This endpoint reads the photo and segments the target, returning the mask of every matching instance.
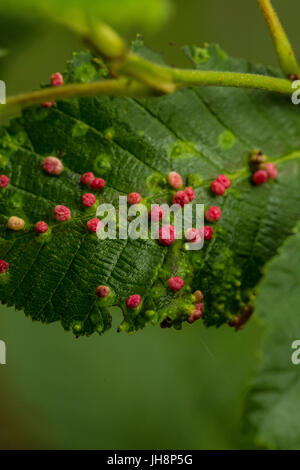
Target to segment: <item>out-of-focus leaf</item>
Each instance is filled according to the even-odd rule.
[[[40,12],[67,24],[73,29],[85,34],[88,32],[90,18],[108,23],[118,29],[124,30],[133,27],[138,28],[156,30],[160,28],[169,16],[171,11],[171,0],[165,0],[92,0],[47,0],[43,1],[35,0],[3,0],[0,5],[0,9],[6,12],[14,10],[19,13],[22,11],[29,13],[36,12]]]
[[[262,359],[260,367],[253,379],[251,390],[248,396],[246,417],[248,425],[260,443],[276,449],[300,449],[300,410],[299,405],[300,383],[300,365],[293,363],[292,358],[293,352],[297,357],[297,344],[292,348],[293,341],[300,340],[300,225],[298,225],[298,232],[288,240],[280,251],[280,254],[271,261],[267,268],[265,277],[259,288],[259,293],[256,304],[257,309],[256,315],[263,320],[266,329],[266,333],[262,347]]]
[[[0,49],[0,59],[6,56],[8,53],[7,49]]]

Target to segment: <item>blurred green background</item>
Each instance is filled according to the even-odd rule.
[[[256,364],[261,331],[254,318],[243,332],[235,333],[225,326],[218,330],[203,328],[201,324],[185,327],[181,332],[149,328],[133,336],[115,333],[120,316],[114,311],[113,329],[103,337],[94,336],[77,340],[58,325],[47,326],[31,322],[20,312],[0,306],[0,338],[7,343],[7,365],[0,367],[0,449],[26,448],[89,449],[229,449],[252,448],[241,430],[242,401],[252,372]],[[149,1],[150,9],[147,13],[137,6],[140,2],[133,0],[123,0],[129,4],[122,10],[117,8],[121,0],[102,0],[104,17],[130,41],[138,32],[143,35],[146,43],[163,54],[169,63],[184,66],[188,64],[180,49],[184,44],[218,42],[230,55],[246,57],[255,62],[276,65],[276,59],[268,33],[254,0],[165,0]],[[8,54],[0,63],[0,78],[6,81],[8,95],[38,87],[41,82],[48,82],[51,73],[62,70],[73,51],[86,48],[71,31],[40,14],[33,1],[2,1],[0,5],[0,48],[8,49]],[[299,0],[273,1],[287,29],[299,55],[300,47],[297,43]],[[89,6],[101,4],[101,0],[89,0]],[[86,3],[76,0],[76,5]]]

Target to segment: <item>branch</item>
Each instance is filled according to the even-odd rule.
[[[142,83],[137,82],[127,78],[120,78],[83,84],[74,84],[58,87],[51,87],[41,90],[14,96],[7,99],[6,105],[2,105],[3,109],[7,106],[10,107],[19,106],[23,108],[44,103],[45,102],[65,99],[77,97],[82,97],[102,95],[119,96],[148,96],[153,94],[149,88]]]
[[[97,29],[95,47],[112,61],[112,70],[119,78],[83,84],[75,84],[58,87],[53,87],[8,98],[6,105],[0,106],[0,113],[5,115],[6,110],[16,107],[26,107],[41,104],[48,101],[53,101],[77,97],[102,95],[117,96],[156,96],[161,94],[174,92],[177,88],[191,86],[208,86],[231,87],[257,89],[289,95],[293,92],[290,80],[261,75],[218,71],[203,71],[192,69],[181,69],[160,65],[147,60],[128,50],[120,37],[105,25],[101,24]],[[269,0],[256,0],[262,5],[267,5]]]
[[[173,68],[153,63],[133,53],[129,53],[125,62],[115,66],[115,71],[141,81],[153,88],[165,93],[171,92],[180,87],[193,86],[211,86],[232,87],[257,89],[289,95],[291,95],[293,91],[290,80],[277,78],[263,75],[232,72],[212,71],[201,71],[193,69],[183,69]]]
[[[281,69],[283,73],[287,76],[294,75],[300,75],[300,68],[298,64],[294,53],[291,45],[270,0],[256,0],[259,6],[269,27],[271,34],[273,42],[275,46]]]

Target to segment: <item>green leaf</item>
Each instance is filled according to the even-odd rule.
[[[296,234],[290,237],[280,251],[279,255],[268,264],[265,276],[259,287],[258,297],[256,303],[256,316],[263,321],[265,328],[265,334],[262,346],[262,358],[260,366],[253,379],[247,401],[246,416],[248,425],[259,443],[277,449],[299,449],[300,435],[299,423],[300,419],[299,404],[300,380],[300,365],[292,363],[292,355],[295,350],[292,346],[295,340],[300,340],[300,293],[299,289],[300,281],[300,224],[298,224]]]
[[[0,59],[4,57],[8,54],[8,51],[5,49],[0,49]]]
[[[101,333],[110,327],[109,303],[104,307],[94,293],[98,284],[108,284],[115,293],[114,303],[123,308],[125,320],[120,328],[131,332],[150,324],[158,324],[168,316],[175,328],[181,328],[194,306],[192,292],[197,289],[204,291],[204,320],[206,324],[219,326],[230,321],[254,300],[254,290],[266,262],[273,257],[300,217],[300,124],[298,107],[292,105],[289,98],[256,91],[215,88],[189,88],[160,98],[142,99],[100,97],[60,102],[48,110],[41,107],[26,110],[20,119],[13,121],[8,129],[2,128],[0,142],[3,171],[11,177],[12,184],[0,193],[0,257],[10,263],[9,273],[1,277],[1,300],[8,305],[14,305],[36,320],[47,322],[60,320],[65,329],[71,329],[77,334]],[[95,210],[84,211],[80,203],[84,189],[79,185],[80,174],[88,170],[106,179],[108,185],[98,198],[98,202],[115,202],[119,194],[140,191],[146,203],[171,201],[172,193],[166,182],[168,171],[176,170],[184,177],[184,184],[194,186],[197,198],[194,202],[221,206],[223,215],[214,228],[214,238],[201,251],[187,252],[181,239],[167,249],[154,240],[113,240],[101,242],[87,231],[85,224],[95,214]],[[217,46],[209,46],[204,50],[193,47],[185,50],[196,66],[219,70],[254,71],[258,73],[276,73],[253,65],[243,60],[237,61],[230,58]],[[89,53],[81,53],[74,56],[64,77],[66,82],[82,82],[104,78],[106,71]],[[249,154],[258,147],[278,166],[279,180],[253,188],[249,166]],[[62,154],[66,170],[58,178],[45,175],[40,167],[44,156]],[[228,174],[233,184],[224,197],[212,196],[208,184],[220,173]],[[62,224],[53,223],[53,206],[64,203],[71,208],[73,216],[70,222]],[[135,316],[125,310],[125,298],[138,292],[144,300],[141,311]],[[7,218],[13,214],[26,220],[26,233],[12,233],[7,230]],[[169,292],[167,279],[176,273],[185,279],[185,288],[177,294]],[[37,220],[46,220],[52,228],[49,236],[36,236],[33,227]]]

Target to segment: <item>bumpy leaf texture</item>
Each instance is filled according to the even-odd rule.
[[[27,110],[7,128],[2,127],[0,136],[1,172],[10,176],[11,184],[0,192],[0,258],[9,262],[10,270],[0,277],[0,298],[2,302],[24,310],[26,315],[44,322],[60,321],[65,329],[71,329],[77,334],[102,333],[110,327],[109,301],[101,301],[94,292],[99,284],[109,285],[115,294],[113,303],[122,307],[125,318],[120,329],[132,332],[147,325],[160,323],[166,318],[176,328],[180,328],[194,307],[193,290],[200,289],[204,294],[204,324],[218,326],[229,322],[253,301],[255,287],[260,279],[263,267],[290,233],[300,215],[300,128],[299,109],[286,97],[261,92],[229,88],[187,88],[159,98],[141,99],[104,97],[77,99],[60,102],[48,109],[37,107]],[[86,229],[86,221],[95,215],[96,208],[84,209],[80,200],[86,189],[80,185],[80,175],[89,170],[107,181],[104,191],[97,194],[97,202],[116,202],[119,196],[135,191],[140,192],[147,204],[172,201],[172,193],[167,183],[167,174],[174,169],[183,176],[185,186],[193,186],[197,195],[193,204],[217,205],[222,208],[222,217],[214,226],[214,237],[199,251],[187,252],[181,239],[169,247],[164,247],[154,240],[100,240]],[[185,50],[197,68],[276,74],[272,71],[251,65],[247,61],[230,59],[217,45],[204,48],[189,47]],[[65,82],[83,82],[102,78],[106,72],[88,52],[74,55],[64,76]],[[278,165],[279,179],[255,188],[251,183],[249,156],[254,149],[259,149]],[[49,155],[63,156],[64,171],[58,178],[45,174],[41,166],[43,158]],[[233,183],[224,197],[214,196],[209,189],[210,182],[220,173],[226,173]],[[71,221],[58,224],[53,217],[53,207],[58,204],[66,204],[72,211]],[[125,299],[136,292],[143,297],[143,305],[138,314],[133,314],[125,308]],[[25,232],[12,232],[7,229],[7,219],[14,214],[26,220]],[[180,275],[185,281],[185,287],[177,293],[169,291],[167,280],[173,275]],[[48,222],[51,230],[43,235],[36,235],[34,225],[39,219]]]
[[[256,314],[262,321],[265,327],[265,336],[263,344],[262,359],[259,369],[253,378],[251,390],[248,395],[246,410],[247,425],[256,437],[258,444],[270,447],[274,449],[299,449],[300,436],[299,427],[300,414],[298,405],[300,388],[300,371],[299,358],[300,322],[299,312],[300,306],[300,225],[298,224],[296,234],[289,238],[280,251],[279,255],[268,264],[265,277],[258,288],[258,295],[256,303]]]

